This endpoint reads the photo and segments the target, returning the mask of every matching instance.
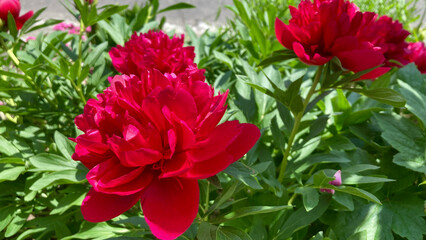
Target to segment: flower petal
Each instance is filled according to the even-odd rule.
[[[132,194],[134,195],[120,196],[111,194],[107,194],[96,192],[92,187],[89,191],[82,203],[81,209],[84,219],[91,222],[101,222],[106,221],[118,216],[126,211],[136,204],[140,197],[140,193]]]
[[[153,181],[143,192],[141,198],[141,204],[146,221],[150,228],[152,233],[159,239],[174,239],[186,231],[192,223],[196,216],[198,211],[199,197],[199,188],[197,180],[193,180],[176,178],[167,178]]]
[[[296,41],[296,40],[293,35],[288,26],[289,25],[284,24],[279,18],[276,18],[275,23],[275,33],[278,40],[282,45],[288,49],[293,49],[293,42]]]

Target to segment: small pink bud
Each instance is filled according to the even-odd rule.
[[[329,184],[336,186],[338,186],[342,185],[341,172],[341,170],[338,170],[334,175],[335,179],[329,182]],[[333,194],[335,193],[335,190],[333,189],[322,189],[321,187],[320,191],[323,192],[327,192]]]

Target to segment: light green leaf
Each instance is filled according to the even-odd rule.
[[[386,178],[369,176],[365,176],[354,174],[348,174],[345,172],[342,173],[343,184],[363,184],[372,183],[387,182],[391,182],[396,180]]]
[[[85,177],[87,173],[87,172],[79,170],[66,170],[54,172],[47,174],[43,177],[39,179],[31,185],[30,190],[37,191],[42,189],[54,183],[79,183],[83,182],[86,178]]]
[[[396,107],[404,107],[406,103],[405,99],[402,95],[395,91],[391,89],[387,88],[378,88],[369,90],[357,88],[345,88],[348,90],[359,93],[366,96],[370,98],[389,105]]]
[[[7,156],[14,156],[18,154],[19,154],[19,150],[9,141],[7,139],[0,135],[0,153],[2,153],[6,155]]]
[[[61,133],[57,131],[55,131],[54,135],[54,139],[57,146],[62,155],[69,160],[73,160],[72,159],[71,157],[75,150],[75,146],[76,144],[70,140],[65,136]]]
[[[42,153],[35,156],[34,156],[29,159],[32,165],[36,167],[38,170],[45,171],[52,171],[71,170],[75,170],[78,163],[70,159],[66,159],[63,157],[58,155],[46,153]],[[66,154],[68,152],[64,150]]]
[[[116,236],[115,232],[116,233],[124,233],[129,232],[129,230],[125,228],[117,227],[113,227],[109,225],[105,222],[97,223],[84,222],[83,226],[79,232],[73,235],[62,238],[62,240],[77,239],[97,239],[101,236],[99,235],[102,234],[102,238],[110,238]]]
[[[222,217],[219,217],[216,221],[215,219],[215,223],[221,223],[225,221],[231,220],[243,217],[252,215],[256,215],[265,213],[269,213],[279,211],[286,209],[292,209],[292,206],[285,205],[283,206],[253,206],[240,208],[236,210],[229,213]]]
[[[14,216],[15,214],[16,209],[14,205],[8,205],[10,206],[5,206],[1,208],[0,209],[0,232],[8,225]]]
[[[4,237],[8,238],[14,235],[23,227],[26,222],[26,220],[31,212],[32,210],[33,209],[28,209],[26,210],[21,212],[15,215],[14,217],[6,229]]]
[[[18,167],[6,168],[4,168],[0,167],[0,182],[7,181],[14,181],[18,178],[21,173],[25,172],[25,167],[21,166]]]

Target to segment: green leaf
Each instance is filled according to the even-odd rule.
[[[313,209],[318,205],[319,201],[319,195],[318,190],[313,188],[307,187],[298,187],[300,188],[296,188],[295,193],[301,194],[302,196],[303,204],[307,212],[311,211]]]
[[[179,3],[174,4],[167,7],[158,11],[157,13],[159,14],[160,13],[174,10],[185,9],[195,8],[195,6],[194,5],[183,2],[179,2]]]
[[[101,236],[99,235],[102,234],[102,238],[110,238],[116,236],[115,232],[116,233],[121,233],[121,234],[129,232],[129,230],[125,228],[117,227],[113,227],[109,225],[105,222],[97,223],[84,222],[83,226],[78,233],[77,233],[73,235],[62,238],[62,240],[77,239],[97,239]]]
[[[389,105],[396,107],[404,107],[406,103],[405,99],[402,95],[395,91],[391,89],[387,88],[378,88],[369,90],[357,88],[344,88],[347,90],[359,93],[366,96],[370,98]]]
[[[5,233],[5,237],[8,238],[14,235],[23,227],[26,222],[26,220],[31,212],[33,210],[31,209],[26,209],[28,210],[23,210],[23,211],[15,215],[14,217],[6,229]]]
[[[385,204],[384,207],[393,213],[392,222],[392,229],[395,233],[404,238],[411,240],[423,240],[426,233],[426,222],[424,218],[424,199],[420,199],[415,196],[409,196],[405,195],[396,200]]]
[[[356,148],[356,146],[346,137],[341,135],[337,135],[324,141],[324,144],[334,150],[346,150],[344,151],[351,150],[355,150]]]
[[[308,212],[304,208],[300,208],[290,215],[290,217],[288,218],[280,229],[279,233],[272,239],[276,240],[281,239],[286,239],[292,236],[294,232],[295,232],[309,225],[315,221],[324,214],[328,207],[331,201],[331,196],[327,194],[324,194],[320,196],[319,204],[315,208]]]
[[[313,175],[313,182],[314,186],[321,186],[330,185],[328,184],[331,180],[332,181],[336,178],[332,176],[331,177],[326,175],[324,171],[321,170]]]
[[[217,227],[207,222],[201,222],[197,235],[197,239],[210,240],[216,240],[216,235]]]
[[[426,95],[425,95],[418,89],[416,89],[412,87],[406,83],[399,80],[398,83],[399,84],[401,88],[399,89],[401,93],[405,98],[407,101],[406,108],[411,112],[417,116],[423,123],[423,125],[426,125]]]
[[[93,19],[89,19],[87,26],[90,26],[111,16],[122,11],[127,9],[127,5],[121,5],[123,6],[117,5],[105,5],[107,6],[103,6],[103,10],[97,17]]]
[[[399,79],[408,84],[414,89],[421,92],[424,95],[426,95],[426,82],[422,81],[423,77],[421,73],[418,69],[415,63],[412,63],[408,64],[402,68],[398,69],[397,75],[398,79]]]
[[[231,69],[233,69],[233,63],[231,59],[226,55],[223,53],[217,51],[213,51],[213,53],[216,59],[217,59],[225,64]]]
[[[270,127],[272,135],[274,139],[275,143],[274,145],[279,148],[282,152],[284,152],[286,144],[286,140],[283,133],[281,131],[278,126],[277,120],[276,116],[274,116],[271,121],[271,123]]]
[[[333,198],[335,201],[344,206],[350,211],[353,211],[354,209],[354,203],[352,195],[340,192],[339,193],[338,191],[334,193]]]
[[[386,178],[369,176],[363,176],[355,174],[346,174],[344,171],[342,174],[343,184],[364,184],[371,183],[390,182],[394,181],[396,180]]]
[[[252,240],[252,238],[246,233],[239,229],[238,229],[231,227],[223,226],[219,226],[216,232],[216,240]]]
[[[50,173],[39,179],[31,185],[30,190],[37,191],[47,187],[52,184],[55,183],[59,184],[62,183],[79,183],[83,182],[86,178],[86,176],[87,172],[79,170],[62,170],[64,171],[59,171]]]
[[[71,160],[73,159],[71,157],[75,150],[75,146],[76,144],[61,133],[57,131],[55,131],[54,135],[54,139],[57,146],[59,150],[66,159]]]
[[[114,42],[118,45],[124,45],[125,40],[124,39],[121,33],[107,22],[104,20],[102,20],[97,23],[100,27],[102,29],[108,33],[108,34]]]
[[[25,167],[22,166],[9,168],[2,168],[0,165],[0,182],[7,181],[14,181],[18,178],[21,173],[25,172]]]
[[[372,203],[367,205],[363,204],[357,204],[354,211],[350,212],[339,212],[336,219],[336,223],[333,228],[339,239],[359,239],[354,236],[360,236],[362,240],[389,239],[394,239],[392,231],[402,237],[411,240],[422,240],[425,233],[426,235],[426,223],[424,219],[424,201],[414,196],[405,194],[387,200],[383,205],[379,205]]]
[[[369,170],[376,170],[380,168],[379,166],[368,164],[359,164],[346,168],[342,169],[342,172],[355,173],[357,173]]]
[[[236,181],[225,191],[217,198],[215,200],[214,204],[210,206],[210,207],[207,212],[206,215],[208,215],[211,213],[223,204],[238,190],[239,186],[240,185],[238,181]]]
[[[337,154],[337,152],[329,152],[331,153],[313,154],[308,156],[302,159],[295,162],[290,161],[287,167],[286,173],[290,174],[292,172],[302,172],[314,164],[319,163],[343,163],[352,162],[349,159],[344,157]]]
[[[259,184],[257,178],[254,176],[258,173],[255,170],[247,166],[241,162],[235,162],[229,166],[222,172],[224,172],[238,179],[246,185],[254,189],[263,189],[263,187]]]
[[[290,53],[282,53],[278,55],[276,54],[269,57],[261,61],[258,65],[258,67],[264,67],[268,66],[272,64],[282,62],[291,59],[295,58],[298,56],[292,51],[288,52]]]
[[[75,170],[78,163],[74,161],[69,159],[65,159],[64,157],[58,155],[47,153],[42,153],[32,157],[29,159],[32,165],[36,167],[38,170],[45,171],[52,171],[71,170]]]
[[[7,156],[14,156],[19,154],[20,153],[18,149],[9,141],[2,136],[0,134],[0,153],[2,153],[6,155]]]
[[[234,163],[228,166],[223,172],[228,174],[236,178],[242,182],[246,185],[254,189],[262,189],[264,188],[260,185],[255,176],[257,173],[254,169],[247,166],[244,163],[240,162],[234,162]]]
[[[84,62],[88,65],[90,66],[94,66],[97,61],[98,61],[102,54],[106,49],[108,47],[108,43],[106,42],[104,42],[95,47],[90,54],[86,57]]]
[[[9,10],[7,17],[7,22],[9,31],[11,35],[15,38],[17,37],[18,31],[15,20],[13,16]]]
[[[426,138],[420,129],[409,120],[400,116],[394,114],[390,115],[374,114],[382,131],[383,131],[381,135],[389,144],[400,152],[400,153],[394,156],[393,162],[398,165],[405,167],[418,172],[426,173],[426,158],[425,154],[426,144]]]
[[[14,216],[15,214],[16,209],[15,206],[11,205],[7,206],[5,206],[1,208],[0,209],[0,232],[8,225]]]
[[[346,193],[363,198],[369,201],[381,204],[380,200],[377,197],[370,193],[362,189],[357,188],[353,187],[345,186],[341,186],[337,187],[329,184],[328,186],[322,187],[324,188],[333,189],[340,192]]]
[[[229,213],[224,216],[214,220],[215,223],[223,223],[223,222],[243,217],[252,215],[256,215],[266,213],[268,213],[280,211],[286,209],[292,209],[292,206],[286,205],[282,206],[253,206],[240,208],[235,210],[230,213]]]
[[[64,213],[69,209],[74,206],[80,206],[85,196],[85,193],[83,192],[79,192],[81,193],[70,193],[61,199],[60,199],[58,204],[50,213],[50,215],[58,214],[60,215]]]

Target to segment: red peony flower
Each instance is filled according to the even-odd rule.
[[[369,21],[364,21],[358,30],[357,35],[358,39],[369,42],[382,52],[386,60],[385,62],[385,66],[397,66],[397,67],[401,66],[388,61],[391,60],[395,60],[399,62],[403,65],[410,63],[405,58],[408,52],[408,44],[405,40],[410,33],[403,28],[402,24],[395,20],[387,16],[383,16],[378,19],[376,19],[378,15],[370,12],[367,12],[363,14],[368,16]]]
[[[329,184],[336,186],[338,186],[342,185],[341,172],[341,170],[338,170],[334,175],[335,179],[329,182]],[[323,192],[327,192],[333,194],[335,193],[335,190],[333,189],[322,189],[321,187],[320,191]]]
[[[150,31],[147,33],[138,35],[135,33],[128,42],[126,42],[124,47],[120,46],[111,49],[109,53],[112,60],[113,65],[118,72],[129,75],[130,74],[138,75],[146,69],[156,69],[163,73],[173,73],[178,74],[183,72],[190,66],[196,66],[193,61],[195,57],[194,51],[194,47],[183,47],[184,41],[183,34],[180,38],[175,36],[171,40],[168,35],[161,31],[159,32]]]
[[[76,117],[75,123],[84,133],[76,138],[76,150],[72,157],[81,162],[90,170],[86,177],[92,186],[82,204],[82,212],[85,219],[92,222],[99,222],[109,220],[125,212],[140,200],[145,219],[154,235],[161,239],[174,239],[183,233],[192,223],[198,212],[199,194],[198,179],[205,179],[218,173],[243,156],[256,142],[260,136],[260,132],[256,125],[240,123],[236,121],[228,121],[218,125],[226,109],[225,104],[227,93],[214,96],[214,89],[197,76],[189,67],[187,71],[180,74],[163,74],[156,70],[141,70],[140,78],[134,75],[115,76],[109,79],[111,86],[97,96],[98,100],[90,99],[84,109],[84,113]],[[177,65],[162,63],[162,66],[172,69]],[[147,56],[156,56],[149,48]],[[176,51],[174,56],[181,56]]]
[[[422,42],[416,42],[414,43],[409,43],[408,50],[409,50],[409,54],[407,54],[406,59],[407,57],[408,61],[413,62],[417,65],[417,67],[422,74],[426,74],[426,47],[424,43]]]
[[[11,13],[14,18],[18,30],[21,29],[24,24],[28,19],[32,17],[34,11],[30,11],[25,14],[21,16],[19,16],[21,8],[20,1],[18,0],[0,0],[0,19],[5,22],[7,23],[8,15],[9,11]]]
[[[341,62],[343,67],[354,72],[362,71],[382,64],[385,59],[382,53],[373,47],[371,43],[360,40],[355,36],[362,22],[364,17],[355,4],[345,0],[315,0],[312,2],[309,0],[302,0],[297,8],[290,6],[290,12],[292,17],[287,25],[277,18],[275,22],[275,30],[277,38],[283,46],[294,51],[301,61],[310,65],[322,65],[331,60],[334,56],[338,57]],[[387,72],[390,68],[380,67],[363,76],[362,78],[375,78]]]

